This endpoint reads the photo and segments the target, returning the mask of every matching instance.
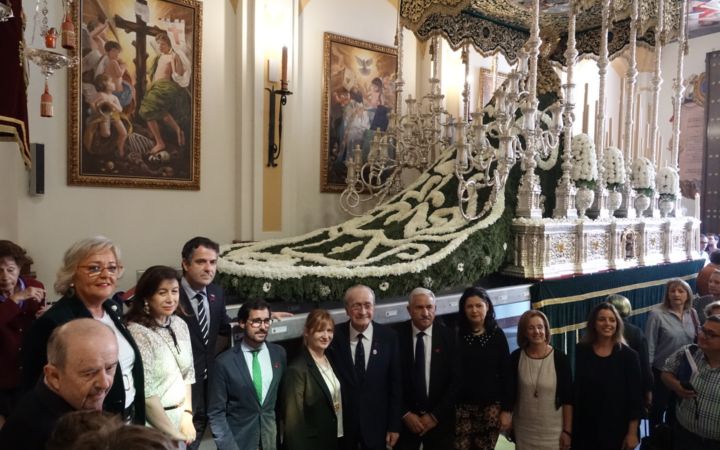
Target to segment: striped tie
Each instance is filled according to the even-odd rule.
[[[209,325],[208,321],[207,312],[204,305],[203,299],[203,295],[200,291],[195,295],[195,299],[197,299],[198,303],[197,312],[198,310],[198,320],[201,331],[202,336],[205,347],[207,347],[209,342]]]

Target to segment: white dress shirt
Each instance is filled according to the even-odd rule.
[[[261,404],[263,403],[267,395],[273,376],[272,363],[266,343],[262,343],[258,355],[258,359],[260,364],[262,383],[262,399]],[[242,340],[241,347],[251,379],[253,378],[252,362],[253,358],[253,351],[256,350],[249,346]]]

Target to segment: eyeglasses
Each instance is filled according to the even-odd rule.
[[[272,323],[272,319],[267,318],[269,319],[256,319],[248,320],[247,323],[253,328],[258,328],[262,325],[267,326],[269,327]]]
[[[719,334],[704,327],[700,327],[699,331],[703,333],[708,339],[714,339],[720,337],[720,334]]]
[[[95,277],[100,275],[103,271],[107,271],[111,275],[116,275],[123,270],[123,266],[112,263],[104,266],[97,264],[93,264],[81,266],[77,267],[85,269],[87,274],[91,277]]]

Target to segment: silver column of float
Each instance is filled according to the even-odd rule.
[[[572,164],[571,146],[572,147],[574,115],[574,86],[573,79],[574,67],[577,56],[575,29],[576,19],[575,2],[571,0],[568,5],[568,29],[567,48],[565,52],[567,76],[566,82],[563,86],[565,98],[564,105],[564,145],[562,157],[562,176],[558,182],[558,186],[556,190],[556,204],[553,213],[553,218],[577,218],[577,212],[575,206],[575,200],[576,188],[571,176]]]
[[[678,159],[679,155],[680,121],[682,101],[684,93],[684,81],[683,77],[684,65],[684,56],[687,51],[686,20],[686,1],[681,1],[680,19],[678,41],[677,73],[673,85],[674,92],[673,105],[673,129],[671,153],[671,158],[668,166],[673,168],[679,171]]]
[[[621,206],[616,212],[616,216],[621,217],[636,218],[634,206],[635,193],[632,184],[631,176],[634,157],[634,152],[632,146],[632,139],[634,126],[633,119],[635,89],[637,81],[637,37],[639,8],[638,5],[638,0],[633,0],[630,19],[629,52],[630,50],[628,71],[626,73],[626,99],[625,122],[622,147],[625,158],[626,170],[628,177],[623,189],[623,201]]]
[[[660,89],[662,82],[662,73],[661,64],[662,48],[664,44],[664,0],[657,0],[657,21],[655,29],[655,65],[653,77],[651,81],[652,85],[653,98],[650,121],[650,136],[646,145],[650,147],[651,151],[651,160],[656,169],[660,167],[659,158],[658,160],[659,144],[658,138],[659,132],[658,122]],[[648,211],[651,216],[659,218],[660,214],[658,207],[659,194],[657,189],[655,189],[651,205]]]
[[[522,177],[518,191],[518,206],[516,212],[517,217],[532,218],[542,218],[542,211],[540,207],[540,199],[541,189],[538,177],[534,171],[537,166],[536,155],[535,135],[534,130],[526,130],[526,138],[528,139],[522,161],[522,166],[525,171]],[[537,75],[539,51],[541,43],[539,32],[540,0],[533,0],[533,14],[530,37],[527,43],[529,48],[527,88],[528,94],[527,103],[522,115],[531,114],[537,114],[538,103],[537,96]],[[537,126],[537,121],[533,119],[533,126]]]
[[[608,192],[606,186],[605,173],[603,161],[605,148],[607,144],[606,139],[606,129],[605,118],[607,106],[606,95],[606,82],[607,68],[609,63],[608,46],[608,31],[611,0],[603,0],[601,23],[600,46],[600,50],[598,63],[599,75],[599,87],[598,108],[596,120],[597,124],[595,140],[596,145],[597,157],[598,178],[595,190],[595,202],[589,213],[601,219],[608,218],[609,214],[607,207]]]

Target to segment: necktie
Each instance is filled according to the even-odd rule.
[[[364,337],[362,334],[359,334],[355,352],[355,356],[354,365],[357,376],[361,381],[364,377],[365,373],[365,359],[364,346],[362,341]]]
[[[203,295],[200,291],[195,295],[195,299],[197,299],[198,303],[197,312],[198,310],[198,322],[200,327],[204,345],[207,347],[209,342],[209,325],[206,308],[205,308],[203,299]]]
[[[427,394],[425,372],[425,359],[424,332],[419,332],[416,336],[416,340],[414,366],[414,384],[415,398],[420,411],[425,411],[427,402]]]
[[[259,349],[255,350],[252,350],[252,379],[255,390],[260,404],[262,404],[262,376],[259,359],[258,360]]]

